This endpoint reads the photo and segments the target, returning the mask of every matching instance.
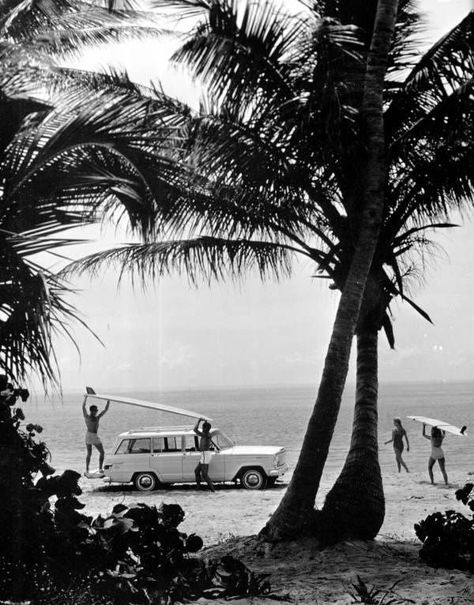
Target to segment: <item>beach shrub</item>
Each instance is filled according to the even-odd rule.
[[[162,504],[159,508],[140,503],[130,507],[120,504],[115,506],[110,514],[93,518],[83,513],[84,505],[78,499],[82,492],[79,485],[80,473],[68,469],[58,476],[49,464],[50,454],[46,444],[37,439],[43,427],[33,424],[22,425],[24,416],[20,408],[12,410],[10,417],[0,421],[0,563],[0,601],[27,601],[39,605],[61,604],[114,605],[162,605],[187,600],[268,594],[270,590],[268,576],[254,574],[241,562],[228,555],[216,561],[206,560],[196,555],[203,547],[203,540],[195,534],[188,535],[177,530],[184,517],[184,510],[177,504]]]
[[[417,536],[423,544],[419,554],[422,559],[431,566],[468,571],[474,572],[474,514],[467,517],[461,513],[449,509],[443,513],[439,512],[433,513],[415,525],[415,531]],[[473,484],[468,482],[464,487],[455,492],[456,498],[474,512],[474,497],[472,496]]]
[[[415,602],[411,600],[403,598],[395,594],[393,590],[397,582],[390,588],[386,590],[367,585],[361,578],[360,576],[357,576],[357,582],[352,585],[352,589],[349,593],[353,600],[350,602],[353,604],[376,605],[403,605]]]

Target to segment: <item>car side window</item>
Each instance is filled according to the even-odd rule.
[[[150,438],[136,438],[138,439],[131,440],[129,450],[129,454],[144,453],[150,453]]]
[[[194,435],[187,435],[184,437],[185,441],[185,451],[190,452],[195,451],[199,451],[198,442],[198,437]]]
[[[165,439],[162,437],[154,437],[153,440],[153,452],[156,453],[160,453],[165,450]]]
[[[173,436],[173,437],[169,436],[164,438],[165,446],[163,451],[166,452],[177,452],[181,451],[181,439],[182,438]]]
[[[124,454],[128,453],[130,445],[130,440],[128,439],[124,439],[119,445],[115,453],[118,454]]]

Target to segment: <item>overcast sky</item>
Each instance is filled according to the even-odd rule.
[[[81,389],[88,383],[100,390],[124,389],[312,383],[319,381],[339,295],[327,289],[327,282],[313,279],[310,264],[295,265],[293,276],[279,283],[269,282],[263,284],[253,275],[237,286],[225,284],[191,288],[184,278],[167,278],[150,285],[145,292],[126,281],[117,289],[117,273],[110,271],[99,279],[77,278],[73,285],[81,290],[72,300],[90,326],[104,342],[104,347],[83,330],[75,330],[82,357],[68,341],[59,338],[56,345],[64,390]],[[451,233],[444,232],[437,238],[446,252],[430,262],[425,281],[413,294],[416,302],[431,315],[435,325],[429,324],[406,305],[394,304],[396,350],[390,352],[382,334],[380,341],[380,378],[385,381],[417,381],[464,380],[472,378],[474,363],[474,321],[472,312],[474,263],[474,227],[468,222]],[[471,7],[471,0],[424,0],[421,5],[430,20],[426,40],[435,40],[464,16]],[[147,45],[132,44],[120,55],[134,79],[146,81],[156,73],[165,79],[163,53]],[[183,86],[184,79],[169,77],[168,82],[171,89]],[[85,65],[91,65],[96,59],[87,56]],[[102,233],[103,240],[110,241],[111,233]]]

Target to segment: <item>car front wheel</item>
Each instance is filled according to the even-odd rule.
[[[242,486],[246,489],[257,490],[262,489],[265,485],[265,476],[263,472],[257,469],[248,469],[243,472],[241,476],[241,480]]]
[[[156,489],[157,485],[157,479],[153,473],[146,472],[142,472],[137,474],[134,479],[134,484],[137,490],[145,492],[150,492]]]

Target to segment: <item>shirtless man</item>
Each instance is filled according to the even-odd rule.
[[[213,453],[211,449],[212,441],[210,433],[211,425],[208,421],[203,421],[202,430],[199,430],[199,423],[205,419],[199,418],[193,430],[200,438],[199,445],[199,449],[201,452],[200,460],[195,470],[195,475],[198,488],[200,488],[201,482],[201,478],[205,480],[209,488],[212,492],[216,492],[214,486],[208,475],[208,469]]]
[[[89,473],[89,469],[93,444],[99,452],[99,471],[103,473],[103,464],[105,455],[103,445],[98,435],[99,422],[101,418],[108,410],[110,403],[108,400],[103,411],[98,415],[98,409],[96,405],[91,405],[89,408],[89,415],[86,410],[86,399],[84,399],[82,409],[87,429],[85,441],[87,451],[86,460],[86,474]]]

